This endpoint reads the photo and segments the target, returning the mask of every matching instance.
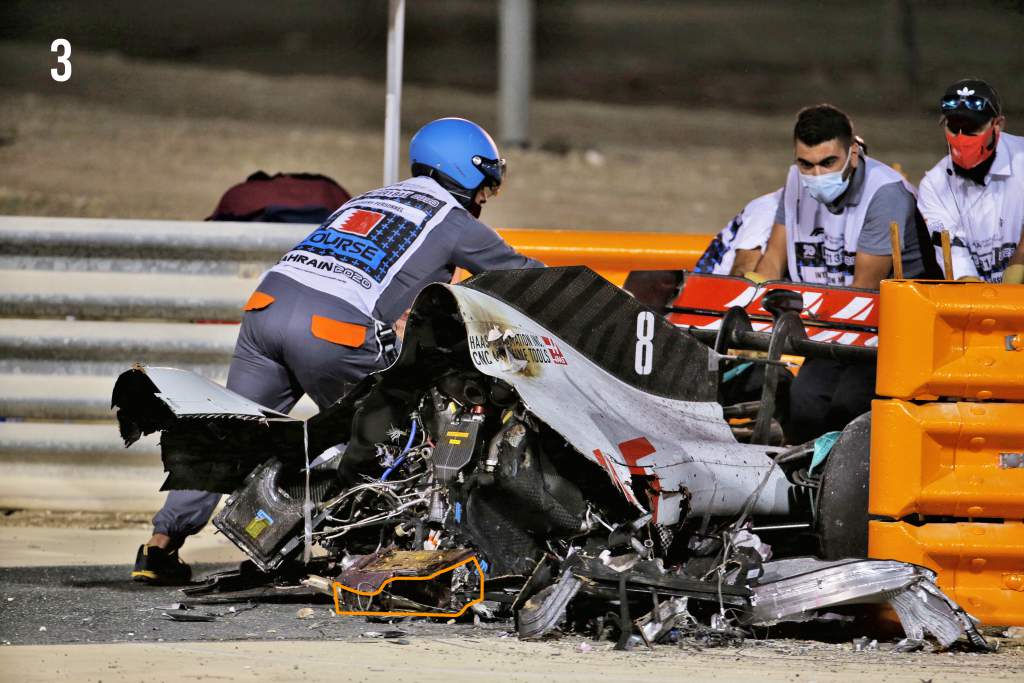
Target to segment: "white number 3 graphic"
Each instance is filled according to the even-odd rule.
[[[56,53],[58,65],[63,68],[53,68],[50,70],[52,79],[57,82],[65,82],[70,79],[72,71],[72,65],[70,61],[71,51],[71,43],[66,39],[60,38],[53,41],[51,45],[51,52]]]
[[[635,354],[635,372],[639,375],[650,375],[653,365],[653,355],[654,315],[649,311],[641,311],[637,317],[636,331],[637,339]]]

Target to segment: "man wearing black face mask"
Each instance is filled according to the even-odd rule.
[[[921,183],[918,206],[927,223],[934,245],[940,250],[942,231],[950,232],[953,273],[944,273],[947,279],[967,279],[1020,284],[1024,279],[1024,246],[1020,240],[1024,223],[1024,138],[1004,132],[1005,120],[998,94],[991,85],[979,79],[964,79],[949,85],[940,101],[943,127],[949,154],[927,173]]]

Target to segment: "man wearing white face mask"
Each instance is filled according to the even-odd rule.
[[[915,190],[898,171],[866,155],[854,138],[852,124],[846,114],[827,104],[805,108],[799,112],[794,129],[795,163],[791,167],[766,249],[754,272],[758,279],[779,279],[785,277],[793,281],[877,289],[881,281],[890,275],[892,263],[890,224],[897,221],[900,229],[904,277],[918,277],[924,270],[918,236]]]
[[[785,278],[799,282],[877,289],[892,270],[892,246],[890,224],[898,223],[904,276],[919,277],[924,271],[919,236],[925,228],[916,210],[915,190],[898,171],[868,156],[855,139],[848,115],[825,103],[800,110],[794,129],[795,163],[791,167],[765,252],[750,278],[760,280]],[[842,429],[849,421],[868,410],[875,393],[875,363],[843,363],[825,358],[807,359],[790,388],[789,413],[782,426],[790,443],[801,443],[829,431]]]

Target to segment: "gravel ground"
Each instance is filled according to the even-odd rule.
[[[193,611],[217,616],[214,622],[175,622],[162,615],[167,607],[184,599],[176,588],[147,586],[128,581],[129,565],[101,565],[84,567],[0,568],[0,641],[7,645],[52,645],[62,643],[128,643],[313,640],[372,640],[368,633],[399,630],[404,634],[399,640],[411,641],[418,638],[495,639],[508,638],[514,627],[510,621],[488,624],[448,623],[425,620],[399,620],[391,624],[335,615],[328,599],[319,602],[302,599],[289,602],[249,604],[228,605],[197,605]],[[851,657],[856,661],[890,661],[894,658],[915,662],[976,661],[993,670],[1009,669],[1024,674],[1024,639],[999,639],[1003,645],[997,654],[981,656],[971,653],[896,655],[888,652],[892,643],[882,642],[877,652],[853,652],[850,642],[829,643],[787,638],[748,640],[741,646],[721,649],[738,651],[752,648],[781,655]],[[548,642],[568,651],[606,648],[611,644],[590,642],[574,635]],[[707,650],[685,640],[680,646],[657,646],[656,651],[680,649],[691,653]],[[235,565],[195,565],[197,577]],[[299,610],[309,606],[313,613],[300,618]],[[990,634],[1002,634],[1002,629],[989,629]]]
[[[178,622],[163,616],[167,609],[185,598],[176,588],[149,586],[128,581],[130,567],[125,564],[81,567],[41,567],[0,569],[0,641],[7,645],[51,645],[59,643],[116,643],[259,640],[347,640],[371,637],[366,635],[401,629],[407,639],[424,635],[436,637],[506,637],[513,628],[511,621],[487,625],[433,623],[425,620],[405,621],[396,625],[336,615],[328,597],[321,600],[299,599],[293,602],[198,605],[188,611],[197,614],[215,615],[215,622]],[[236,565],[194,565],[196,577]],[[303,608],[311,608],[312,614],[298,614]]]
[[[125,529],[151,529],[152,512],[76,511],[28,510],[1,510],[0,515],[0,527],[70,528],[96,530]]]

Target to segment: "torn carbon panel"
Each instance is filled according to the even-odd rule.
[[[491,567],[490,571],[492,575],[518,574],[529,574],[534,567],[542,551],[530,535],[521,526],[502,502],[491,498],[485,489],[477,488],[469,496],[466,507],[465,518],[462,528],[474,546],[480,549]]]
[[[709,366],[709,349],[619,288],[584,266],[486,272],[473,277],[460,284],[496,297],[531,318],[620,380],[642,391],[672,399],[690,401],[714,401],[717,382],[716,374]],[[653,333],[648,336],[653,349],[653,365],[650,374],[637,374],[636,363],[638,344],[646,341],[638,338],[638,318],[645,312],[653,313]]]
[[[304,462],[303,441],[303,423],[296,421],[280,422],[226,421],[201,423],[195,419],[170,425],[161,435],[161,449],[164,468],[169,474],[160,490],[200,490],[221,493],[231,493],[239,487],[252,470],[272,457],[294,465]]]

